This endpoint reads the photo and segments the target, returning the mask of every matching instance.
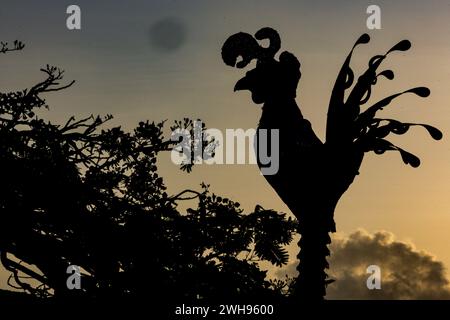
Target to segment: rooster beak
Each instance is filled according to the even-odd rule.
[[[234,89],[235,92],[241,90],[250,90],[250,82],[246,76],[236,82]]]

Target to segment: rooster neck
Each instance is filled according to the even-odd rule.
[[[260,128],[275,129],[288,126],[291,124],[293,125],[297,124],[299,120],[304,120],[303,116],[294,98],[289,99],[273,101],[266,101],[262,108],[262,113],[259,125]]]

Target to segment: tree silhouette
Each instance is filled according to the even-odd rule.
[[[420,159],[385,139],[391,133],[399,135],[406,133],[411,126],[423,126],[433,138],[437,140],[442,139],[442,133],[434,127],[424,124],[403,123],[397,120],[376,117],[377,113],[402,94],[411,93],[421,97],[426,97],[431,93],[427,87],[417,87],[392,95],[377,102],[364,110],[360,108],[369,101],[372,86],[383,76],[391,81],[395,76],[392,70],[377,71],[383,60],[392,52],[408,50],[412,44],[407,40],[401,41],[383,55],[376,55],[370,59],[367,70],[355,81],[354,73],[350,66],[350,61],[355,47],[369,42],[370,38],[367,34],[362,35],[355,44],[346,59],[338,75],[332,92],[328,110],[326,137],[326,142],[322,142],[315,134],[309,121],[304,118],[295,100],[297,85],[301,76],[300,63],[294,55],[286,51],[282,52],[276,61],[275,54],[282,48],[279,34],[271,28],[262,28],[254,36],[241,32],[230,36],[223,45],[222,52],[223,61],[231,67],[245,68],[253,59],[257,60],[255,68],[247,72],[245,76],[236,83],[234,90],[250,90],[254,103],[263,105],[258,129],[279,129],[280,141],[279,145],[280,155],[279,171],[273,175],[264,175],[267,180],[298,220],[301,237],[298,269],[299,275],[295,282],[294,296],[304,299],[320,300],[326,295],[326,286],[335,280],[327,278],[326,270],[329,266],[326,258],[330,253],[327,246],[331,241],[328,233],[335,232],[334,211],[338,201],[357,175],[365,153],[372,151],[379,154],[389,151],[399,151],[404,163],[418,168]],[[257,40],[269,39],[270,45],[266,48],[260,46]],[[260,161],[259,166],[264,167]]]
[[[64,299],[152,298],[155,302],[247,298],[253,296],[279,298],[285,294],[286,283],[267,280],[265,271],[260,269],[258,262],[266,261],[279,266],[287,263],[288,257],[284,246],[290,242],[297,224],[283,214],[257,206],[253,212],[244,213],[238,202],[210,193],[208,185],[202,184],[200,190],[184,190],[175,195],[168,195],[164,181],[157,171],[157,155],[173,149],[177,142],[163,137],[164,122],[143,121],[131,132],[125,132],[119,127],[105,128],[111,117],[92,116],[79,120],[72,117],[63,124],[54,124],[41,118],[41,109],[47,107],[43,94],[60,91],[69,87],[75,83],[62,84],[64,71],[48,65],[42,71],[46,78],[29,89],[7,93],[0,93],[0,167],[2,179],[0,185],[0,256],[2,265],[11,273],[9,284],[36,297]],[[79,266],[81,273],[81,290],[68,290],[66,269],[72,265]],[[170,130],[185,129],[191,133],[195,128],[192,120],[176,121]],[[185,211],[179,210],[179,204],[186,201],[198,203]],[[5,43],[1,52],[23,49],[23,44],[16,42],[10,50]],[[180,169],[190,172],[193,164],[186,163]],[[207,147],[211,142],[197,141],[192,143],[202,143]]]

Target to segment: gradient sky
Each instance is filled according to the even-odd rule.
[[[255,128],[260,115],[260,109],[251,102],[248,92],[233,93],[234,83],[243,75],[243,71],[224,66],[220,56],[221,45],[228,36],[239,31],[253,33],[263,26],[270,26],[281,32],[282,49],[294,53],[303,65],[297,100],[303,113],[311,122],[319,137],[323,138],[329,97],[337,74],[349,50],[359,35],[368,31],[372,38],[370,44],[358,48],[354,56],[353,66],[355,71],[362,71],[371,55],[383,53],[398,41],[407,38],[414,44],[409,52],[391,54],[383,66],[395,70],[395,81],[379,81],[371,101],[407,88],[424,85],[430,87],[432,94],[427,100],[412,96],[403,96],[384,111],[384,115],[405,121],[429,123],[444,131],[444,139],[436,143],[421,129],[413,129],[406,135],[390,139],[421,157],[422,164],[417,170],[405,165],[397,153],[366,156],[359,176],[341,200],[335,214],[338,231],[348,234],[361,227],[369,231],[388,230],[401,240],[413,242],[418,248],[431,253],[450,267],[450,146],[448,138],[450,127],[450,1],[358,1],[288,1],[247,0],[243,1],[178,0],[122,1],[3,1],[0,10],[0,39],[4,41],[20,40],[26,43],[25,51],[0,57],[0,89],[4,91],[30,87],[43,77],[38,70],[47,63],[66,69],[66,79],[78,81],[71,89],[47,96],[51,109],[45,117],[60,123],[70,116],[113,113],[114,123],[131,129],[139,120],[175,120],[183,117],[200,118],[213,128]],[[167,155],[160,158],[160,170],[170,190],[174,192],[206,182],[210,183],[213,191],[241,202],[250,211],[256,204],[282,211],[288,211],[253,165],[197,166],[190,175],[179,172]],[[69,4],[78,4],[82,11],[82,31],[70,31],[65,27],[66,9]],[[374,3],[381,7],[382,29],[371,31],[366,28],[366,7]],[[158,25],[168,21],[176,26],[165,33],[158,31]],[[163,40],[168,37],[174,40],[168,43]]]

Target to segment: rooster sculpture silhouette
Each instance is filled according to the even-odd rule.
[[[377,102],[361,111],[361,107],[369,102],[372,87],[381,76],[391,80],[395,77],[392,70],[377,71],[384,59],[391,53],[397,51],[407,51],[412,44],[407,40],[400,41],[383,55],[376,55],[370,59],[367,70],[356,80],[350,65],[351,58],[355,48],[370,41],[369,35],[364,34],[357,40],[341,68],[332,91],[327,116],[326,141],[322,142],[315,134],[309,121],[304,118],[296,102],[296,92],[298,83],[301,77],[300,63],[294,55],[286,51],[282,52],[276,60],[275,56],[282,46],[278,32],[268,27],[259,30],[254,36],[243,32],[236,33],[227,39],[222,48],[222,60],[231,67],[244,68],[255,58],[257,67],[247,72],[245,76],[236,83],[234,90],[250,90],[253,103],[262,104],[262,113],[258,129],[278,129],[280,138],[279,143],[279,171],[272,175],[265,175],[266,179],[298,220],[301,238],[299,242],[300,251],[298,255],[299,263],[297,269],[299,273],[293,288],[293,296],[308,300],[322,300],[326,294],[326,286],[333,281],[327,274],[329,250],[328,245],[331,241],[329,234],[336,231],[334,219],[334,211],[339,200],[358,174],[365,153],[372,151],[379,155],[387,151],[398,151],[405,164],[418,168],[420,159],[385,139],[391,133],[400,135],[406,133],[411,126],[423,126],[433,138],[437,140],[442,139],[442,134],[438,129],[426,124],[403,123],[397,120],[376,117],[377,113],[402,94],[411,93],[421,97],[428,97],[431,91],[425,87],[417,87],[392,95]],[[267,48],[258,44],[259,40],[270,40]],[[258,160],[258,165],[262,168],[262,163]]]

